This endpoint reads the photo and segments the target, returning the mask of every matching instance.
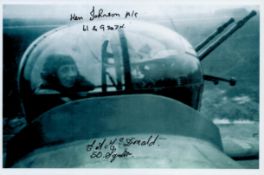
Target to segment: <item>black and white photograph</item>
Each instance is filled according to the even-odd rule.
[[[2,118],[2,169],[35,168],[108,169],[225,169],[261,170],[260,122],[261,38],[261,3],[204,3],[177,3],[177,1],[113,1],[96,1],[77,3],[2,3]]]

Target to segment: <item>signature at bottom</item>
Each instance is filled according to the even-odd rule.
[[[110,160],[111,163],[115,161],[117,157],[118,158],[125,158],[129,156],[133,156],[133,154],[127,149],[131,146],[144,147],[151,147],[156,145],[158,138],[159,140],[159,135],[155,136],[155,137],[151,135],[145,139],[138,139],[134,137],[123,137],[107,139],[106,138],[102,139],[94,139],[91,143],[86,145],[86,151],[90,153],[90,158],[93,159],[98,159],[102,158],[108,160]],[[124,147],[123,152],[117,152],[117,145],[119,149],[121,145],[123,149]]]
[[[111,163],[118,157],[119,158],[124,158],[130,156],[132,156],[132,152],[131,154],[126,148],[122,153],[116,153],[116,150],[112,150],[111,152],[104,153],[106,154],[104,156],[103,153],[100,151],[94,151],[90,156],[90,158],[100,158],[109,159]]]

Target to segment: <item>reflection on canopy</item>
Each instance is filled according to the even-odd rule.
[[[91,89],[87,91],[85,97],[96,95],[110,95],[126,93],[153,93],[166,96],[180,101],[198,110],[200,102],[200,97],[203,82],[200,65],[195,52],[191,46],[185,39],[175,32],[161,26],[133,21],[102,21],[105,25],[112,23],[124,23],[125,27],[123,31],[82,31],[82,24],[77,24],[63,27],[44,35],[30,46],[24,55],[20,72],[20,90],[24,92],[27,96],[34,93],[44,82],[42,75],[45,63],[50,56],[55,55],[63,55],[71,57],[74,61],[80,75],[93,84],[95,88]]]

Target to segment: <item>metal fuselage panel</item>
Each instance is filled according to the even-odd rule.
[[[127,95],[100,97],[79,100],[56,107],[49,111],[43,114],[14,138],[8,145],[6,166],[10,166],[20,159],[26,156],[34,150],[48,146],[57,145],[73,142],[80,140],[85,140],[95,138],[105,138],[114,136],[127,135],[149,134],[182,136],[205,141],[212,147],[222,151],[222,144],[218,128],[214,124],[207,120],[197,111],[175,100],[161,96],[141,94],[142,95]]]

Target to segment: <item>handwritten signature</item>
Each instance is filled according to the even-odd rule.
[[[98,26],[96,25],[88,26],[90,25],[83,25],[83,31],[106,31],[106,30],[110,31],[122,29],[124,28],[125,24],[120,25],[116,24],[112,25],[106,25],[102,24]]]
[[[88,17],[89,21],[93,21],[97,19],[104,18],[123,18],[125,19],[138,18],[138,12],[134,10],[130,11],[127,11],[123,14],[118,13],[109,11],[110,12],[105,12],[105,10],[101,8],[97,9],[93,6],[89,14],[91,15]],[[82,28],[83,31],[109,31],[121,29],[125,27],[125,24],[114,24],[110,25],[100,24],[98,25],[90,25],[92,26],[87,25],[83,25]],[[72,13],[70,15],[70,21],[82,21],[86,19],[85,17],[77,15],[78,14]]]
[[[116,13],[118,12],[114,12],[108,11],[110,12],[105,12],[105,10],[101,8],[97,9],[93,6],[92,9],[89,14],[90,14],[89,20],[92,21],[96,19],[103,18],[118,18],[122,17],[126,19],[129,18],[137,18],[138,16],[138,12],[134,10],[130,11],[126,11],[124,14]],[[79,16],[74,13],[73,13],[71,14],[70,15],[70,21],[77,21],[84,20],[84,18],[83,16]]]
[[[95,139],[90,143],[86,145],[86,150],[89,154],[91,159],[98,159],[102,158],[106,160],[110,160],[111,163],[115,161],[117,157],[118,158],[125,158],[129,156],[133,156],[133,154],[127,149],[131,146],[147,147],[151,147],[157,144],[157,141],[159,137],[159,135],[155,136],[151,135],[146,139],[138,139],[134,137],[122,137],[110,139],[104,138],[103,140],[101,139],[99,140]],[[121,146],[124,148],[121,152],[117,150],[117,145]]]

